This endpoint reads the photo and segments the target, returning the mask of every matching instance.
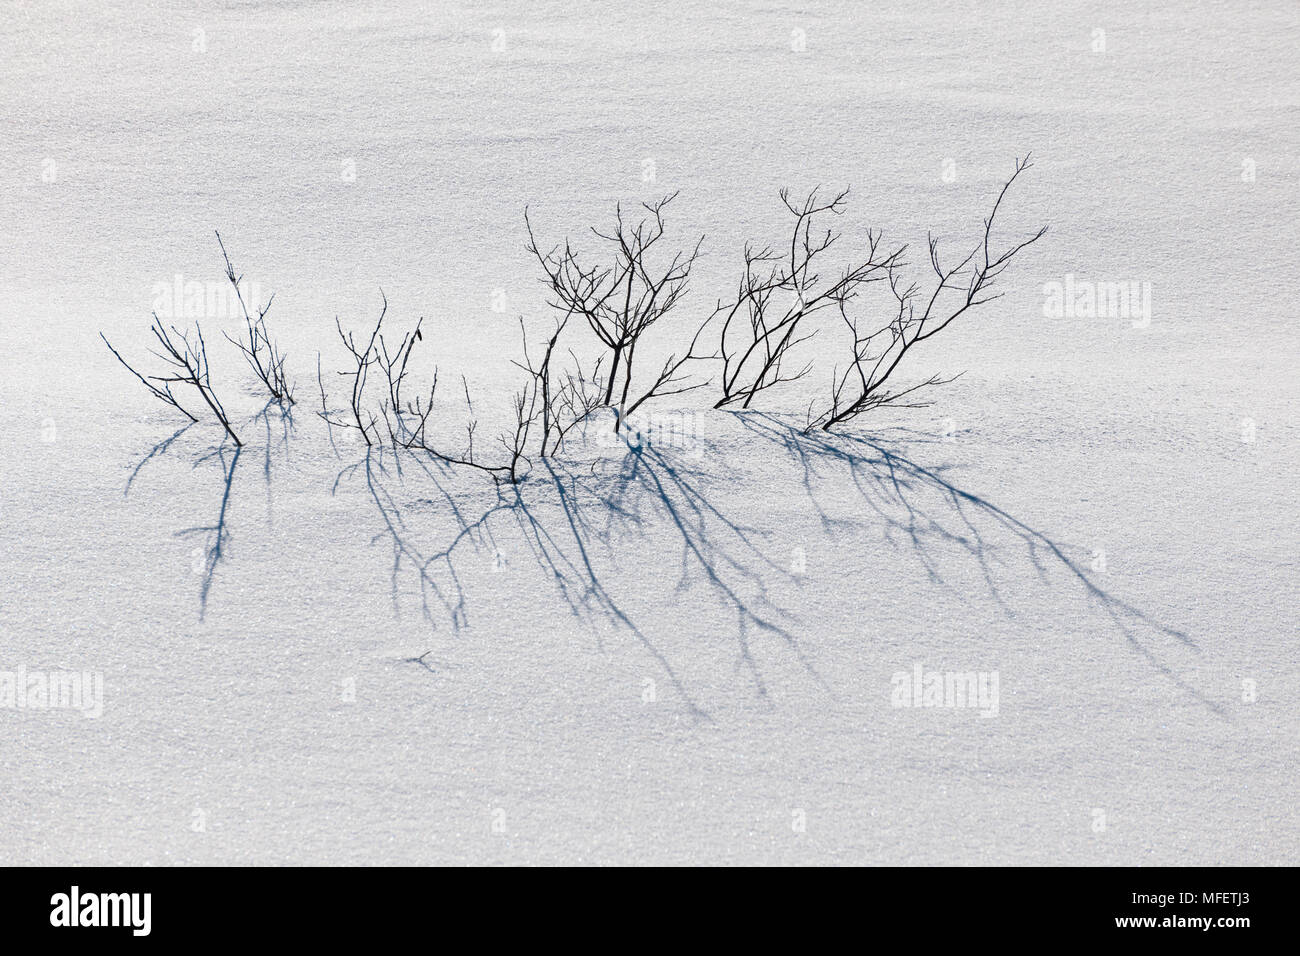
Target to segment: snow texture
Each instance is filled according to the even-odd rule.
[[[1296,251],[1300,11],[1293,3],[495,3],[28,3],[0,10],[0,239],[0,673],[88,672],[103,676],[102,716],[37,705],[0,707],[0,861],[6,864],[391,863],[1285,864],[1297,861],[1298,660]],[[333,327],[374,321],[383,289],[398,328],[425,317],[419,372],[469,379],[487,437],[518,379],[518,317],[544,328],[543,288],[524,246],[523,207],[549,240],[608,222],[614,208],[676,191],[670,235],[708,237],[678,328],[687,329],[733,284],[744,241],[778,241],[785,225],[776,190],[852,186],[844,250],[875,226],[923,251],[927,229],[959,248],[973,239],[1015,157],[1036,157],[1001,214],[1009,237],[1048,223],[1052,230],[1005,273],[1003,297],[933,340],[908,375],[966,372],[922,410],[879,412],[826,439],[797,440],[803,396],[773,394],[761,415],[736,416],[690,393],[655,411],[679,436],[630,449],[604,438],[607,419],[516,489],[333,440],[315,414],[317,350],[328,378],[342,360]],[[262,402],[216,317],[206,327],[216,380],[246,436],[239,458],[209,422],[188,428],[119,367],[97,336],[142,359],[160,286],[222,280],[214,228],[265,299],[300,390],[293,430]],[[997,676],[997,707],[897,706],[916,670]],[[1149,293],[1150,318],[1051,305],[1067,284],[1117,283]]]

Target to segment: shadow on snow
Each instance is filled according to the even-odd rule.
[[[521,544],[508,554],[526,553],[569,612],[594,630],[602,622],[628,632],[656,660],[694,716],[707,719],[667,657],[629,607],[610,571],[618,553],[653,559],[659,534],[666,534],[680,556],[676,592],[700,589],[734,617],[737,654],[761,698],[769,691],[751,647],[759,635],[779,639],[818,686],[830,691],[801,647],[796,618],[771,597],[770,579],[795,579],[794,571],[772,558],[765,544],[773,533],[730,516],[711,487],[726,479],[727,448],[708,442],[699,461],[648,445],[620,445],[616,458],[594,461],[541,460],[520,484],[476,484],[469,493],[457,489],[458,474],[436,458],[375,446],[337,473],[331,493],[350,481],[361,484],[379,525],[370,542],[391,548],[390,583],[394,613],[400,613],[404,579],[418,587],[423,617],[433,628],[445,623],[456,632],[470,624],[470,603],[461,563],[488,555],[500,561],[508,535]],[[858,531],[874,522],[889,543],[915,555],[933,586],[948,587],[939,569],[938,553],[955,550],[976,563],[992,598],[1011,616],[990,564],[999,547],[988,540],[991,532],[1009,535],[1047,586],[1051,567],[1073,580],[1092,604],[1101,608],[1135,654],[1216,714],[1223,711],[1175,674],[1142,635],[1155,635],[1195,649],[1189,635],[1163,624],[1098,585],[1062,545],[999,506],[954,484],[945,465],[922,465],[917,459],[933,438],[806,433],[769,414],[732,413],[747,435],[767,443],[798,469],[804,494],[826,532]],[[176,535],[203,539],[199,610],[202,621],[219,567],[228,556],[232,489],[242,450],[222,444],[196,454],[193,467],[217,463],[221,474],[213,523],[180,530]],[[258,416],[267,439],[261,462],[270,515],[273,451],[287,455],[294,429],[290,412],[267,405]],[[855,500],[870,510],[867,519],[835,517],[821,499],[838,473],[850,480]],[[186,425],[141,458],[126,484],[127,495],[148,462],[168,453],[191,425]],[[417,532],[411,509],[452,522],[445,532]],[[432,671],[428,653],[407,659]]]

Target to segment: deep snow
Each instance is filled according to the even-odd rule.
[[[1295,46],[1300,18],[1290,4],[1113,6],[695,5],[675,15],[617,5],[378,6],[322,5],[6,6],[0,47],[4,101],[0,363],[0,670],[102,672],[104,714],[0,708],[0,863],[369,862],[1287,863],[1295,861],[1298,701],[1295,322],[1288,293],[1297,213]],[[706,308],[730,281],[743,239],[779,235],[778,186],[853,185],[845,243],[873,224],[914,243],[929,229],[965,241],[1015,157],[1032,148],[1038,163],[1007,212],[1011,233],[1049,221],[1051,234],[1006,275],[1005,298],[919,356],[916,374],[968,370],[926,410],[884,414],[823,445],[789,447],[788,419],[684,409],[695,443],[631,452],[591,439],[552,473],[538,467],[514,498],[474,475],[446,475],[331,443],[313,411],[315,350],[330,367],[332,322],[373,319],[380,285],[403,323],[425,315],[430,363],[471,377],[483,404],[509,390],[517,315],[543,311],[521,226],[526,202],[551,236],[606,219],[613,205],[681,189],[673,230],[710,237],[692,307]],[[250,439],[229,476],[211,426],[194,426],[145,461],[182,423],[142,392],[98,342],[97,330],[140,355],[157,286],[175,277],[220,280],[214,227],[266,294],[300,382],[296,429],[252,418],[260,404],[234,356],[218,366]],[[1152,322],[1045,315],[1045,283],[1080,281],[1151,283]],[[894,674],[924,670],[998,673],[998,711],[894,706]],[[208,574],[214,522],[226,502],[224,553]]]

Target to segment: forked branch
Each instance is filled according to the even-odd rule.
[[[917,408],[929,403],[917,401],[913,396],[921,388],[953,381],[935,376],[900,390],[891,384],[891,378],[908,352],[944,329],[964,313],[999,298],[1003,294],[989,292],[998,277],[1016,255],[1047,233],[1046,226],[1000,252],[993,251],[992,234],[996,216],[1011,184],[1032,165],[1028,156],[1015,162],[1015,171],[1002,187],[989,215],[984,220],[982,238],[964,258],[949,268],[941,263],[938,238],[928,237],[929,264],[937,280],[931,292],[922,299],[917,284],[903,285],[897,265],[891,262],[887,270],[888,284],[894,304],[885,324],[876,327],[851,312],[846,301],[838,302],[840,314],[852,337],[852,352],[846,369],[834,379],[830,404],[817,415],[810,415],[808,428],[830,429],[875,408],[887,405]]]

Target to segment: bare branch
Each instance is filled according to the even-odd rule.
[[[834,378],[830,405],[817,415],[809,415],[808,428],[828,430],[873,409],[888,405],[914,408],[929,404],[909,399],[917,390],[955,380],[936,376],[900,390],[888,384],[905,355],[918,344],[942,331],[961,315],[1000,296],[987,293],[997,277],[1017,254],[1047,233],[1047,226],[999,253],[992,251],[992,233],[996,215],[1010,186],[1020,174],[1032,166],[1028,158],[1016,161],[1014,172],[1001,189],[984,226],[980,241],[960,262],[948,269],[942,265],[937,238],[928,237],[929,263],[938,281],[922,307],[917,306],[918,285],[903,286],[896,263],[887,265],[888,285],[895,303],[890,319],[882,326],[863,332],[864,324],[847,311],[848,299],[839,300],[840,313],[853,338],[851,360],[843,374]]]

